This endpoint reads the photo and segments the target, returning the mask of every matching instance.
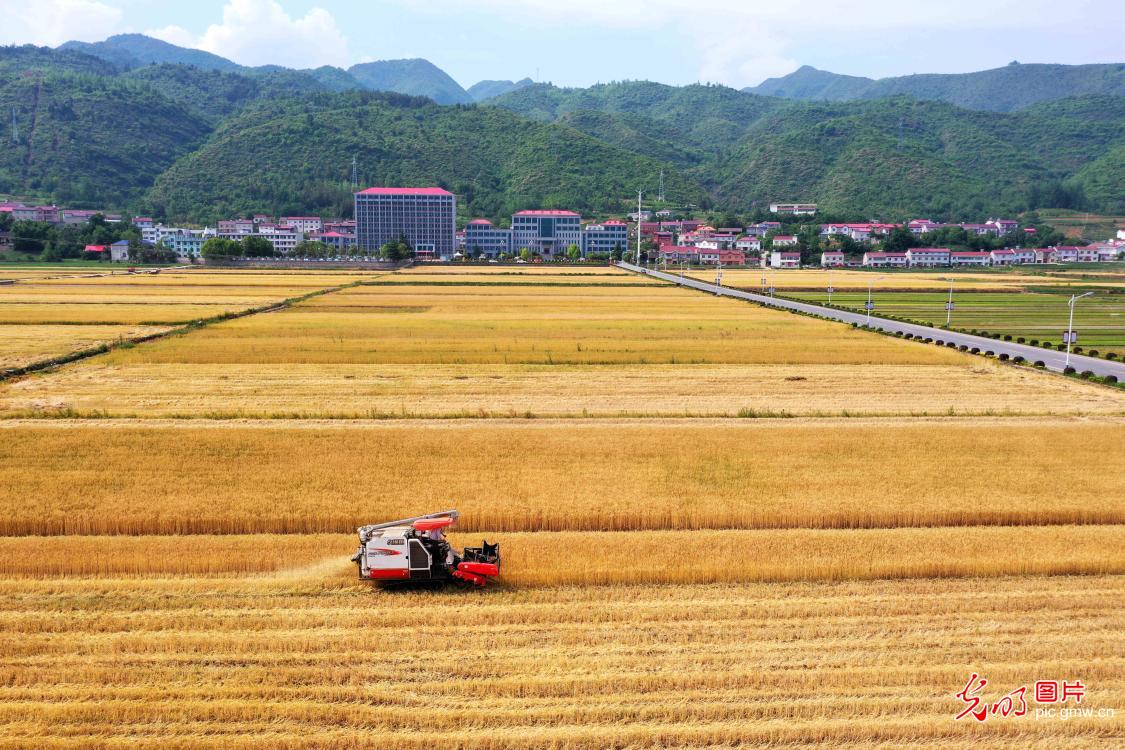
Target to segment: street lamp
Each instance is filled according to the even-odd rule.
[[[764,275],[761,280],[761,292],[763,295],[766,293],[766,289],[767,279]]]
[[[1076,338],[1073,329],[1073,324],[1074,312],[1077,300],[1095,294],[1091,291],[1080,295],[1075,295],[1070,298],[1068,302],[1069,310],[1069,315],[1068,330],[1065,338],[1065,342],[1067,346],[1066,353],[1065,366],[1069,367],[1070,363],[1071,347]]]
[[[947,329],[951,324],[951,314],[954,308],[953,298],[954,282],[954,278],[947,279],[950,283],[949,297],[946,306],[947,316],[946,325]]]
[[[831,278],[831,268],[827,272],[828,280],[827,289],[828,301],[829,306],[832,304],[832,296],[834,289],[832,285]]]
[[[871,312],[874,308],[874,304],[872,298],[872,289],[874,282],[883,278],[885,276],[880,276],[873,279],[869,280],[869,290],[867,301],[865,305],[866,313],[867,313],[865,326],[870,327],[871,319]]]

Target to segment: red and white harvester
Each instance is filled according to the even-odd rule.
[[[359,546],[357,553],[350,559],[357,564],[359,578],[384,584],[459,583],[482,586],[499,576],[500,558],[499,545],[482,541],[482,546],[457,550],[444,538],[444,531],[458,520],[460,513],[454,509],[442,512],[358,528]]]

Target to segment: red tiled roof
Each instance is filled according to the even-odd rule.
[[[422,195],[437,196],[452,196],[452,193],[444,189],[438,187],[416,188],[376,187],[372,187],[358,192],[357,194],[364,195],[403,195],[418,196]]]
[[[492,226],[492,222],[486,219],[476,219],[469,222],[469,225],[482,225]]]
[[[581,216],[577,212],[562,210],[524,210],[516,213],[515,216],[535,216],[546,217]]]

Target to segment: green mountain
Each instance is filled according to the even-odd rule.
[[[516,82],[505,80],[483,80],[470,87],[467,92],[474,101],[479,102],[499,96],[532,85],[533,81],[529,77]]]
[[[15,114],[16,132],[6,131],[0,151],[0,193],[43,194],[71,206],[121,207],[138,200],[159,175],[179,157],[197,147],[210,130],[204,116],[164,96],[148,85],[140,82],[86,74],[61,72],[0,77],[0,112]]]
[[[64,43],[58,49],[79,51],[108,61],[124,69],[164,63],[189,65],[206,70],[236,71],[242,68],[238,64],[214,54],[199,50],[180,47],[142,34],[122,34],[109,37],[105,41],[94,43],[72,41]]]
[[[899,96],[867,101],[806,102],[751,94],[720,86],[670,86],[648,82],[620,82],[579,89],[530,84],[476,105],[439,106],[429,99],[356,87],[391,84],[379,72],[432,71],[428,65],[359,66],[359,75],[329,67],[304,72],[273,66],[219,70],[169,63],[121,66],[72,48],[56,50],[26,46],[0,48],[0,113],[15,113],[15,127],[0,130],[0,191],[73,205],[151,212],[177,220],[203,221],[246,211],[347,213],[351,205],[351,162],[356,156],[364,184],[441,184],[459,193],[464,214],[500,218],[517,209],[542,206],[621,214],[638,189],[654,192],[663,171],[668,202],[750,213],[775,200],[816,200],[830,215],[900,219],[913,215],[969,220],[1034,208],[1065,208],[1109,212],[1125,212],[1125,96],[1090,95],[1045,101],[1008,113],[965,109],[949,103]]]
[[[1083,191],[1042,191],[1044,184],[1092,185],[1084,194],[1092,206],[1109,209],[1124,191],[1122,173],[1113,171],[1115,147],[1125,141],[1125,97],[1082,97],[1046,103],[1010,114],[970,111],[941,102],[921,102],[903,96],[870,102],[802,103],[751,95],[716,86],[669,87],[648,82],[626,82],[573,90],[536,85],[489,102],[533,118],[565,124],[614,145],[675,164],[709,190],[718,207],[741,212],[781,199],[817,201],[832,212],[900,217],[910,214],[969,217],[1022,210],[1050,195]]]
[[[224,122],[200,148],[181,159],[158,179],[148,198],[157,215],[211,219],[250,211],[347,213],[352,201],[350,172],[353,155],[357,157],[367,184],[404,185],[442,185],[458,194],[463,214],[499,218],[519,209],[537,206],[593,211],[620,211],[641,181],[653,181],[663,166],[658,160],[617,148],[564,126],[534,122],[499,108],[438,106],[426,100],[365,92],[322,95],[295,104],[261,103]],[[705,194],[701,187],[672,169],[667,170],[666,185],[687,200],[703,201]]]
[[[879,99],[904,94],[917,99],[943,101],[970,109],[1009,112],[1040,102],[1082,95],[1125,95],[1125,64],[1066,65],[1013,63],[1003,68],[963,74],[925,74],[877,79],[841,75],[805,66],[786,76],[769,79],[758,86],[743,89],[748,93],[802,100],[850,101]]]
[[[440,104],[454,104],[469,103],[474,100],[461,86],[442,70],[424,59],[378,61],[356,65],[347,70],[349,74],[367,88],[376,91],[390,91],[415,96],[425,96]]]

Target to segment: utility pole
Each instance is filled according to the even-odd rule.
[[[664,169],[660,170],[659,190],[658,199],[662,204],[665,200],[665,187],[664,176],[665,174]]]
[[[357,155],[353,155],[352,166],[352,177],[353,189],[357,191],[359,187],[358,168],[358,159]]]
[[[951,323],[951,314],[954,308],[953,298],[954,280],[950,278],[950,287],[948,300],[946,306],[947,313],[946,328],[950,327]]]
[[[19,143],[19,137],[17,121],[17,111],[14,106],[12,109],[12,139],[13,143]]]
[[[1081,295],[1075,295],[1071,297],[1068,303],[1069,308],[1069,315],[1068,330],[1065,337],[1067,346],[1065,362],[1064,366],[1068,368],[1070,364],[1071,348],[1076,338],[1073,329],[1074,310],[1076,305],[1077,300],[1087,296],[1091,296],[1095,292],[1088,292]]]
[[[828,280],[827,289],[827,300],[829,305],[833,304],[832,303],[832,296],[834,289],[832,285],[831,278],[831,270],[828,270],[827,273]]]
[[[637,200],[637,212],[636,216],[637,226],[637,243],[635,261],[637,266],[640,262],[640,258],[642,238],[641,226],[642,220],[642,191],[638,191]]]

